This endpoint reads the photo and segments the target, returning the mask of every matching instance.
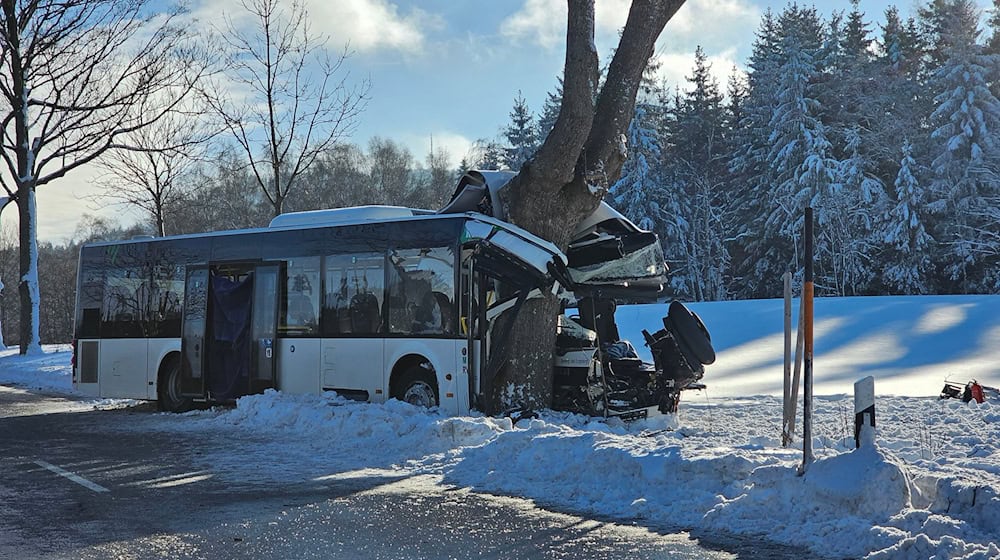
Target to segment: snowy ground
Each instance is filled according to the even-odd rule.
[[[238,407],[156,417],[159,430],[231,431],[236,438],[253,443],[253,462],[223,450],[204,459],[212,470],[237,479],[344,478],[382,470],[439,476],[444,484],[528,497],[553,507],[646,523],[755,535],[803,546],[828,557],[1000,559],[1000,397],[980,404],[934,398],[946,377],[963,382],[975,377],[987,385],[1000,386],[1000,296],[821,299],[817,301],[815,439],[816,460],[803,476],[796,476],[802,449],[780,447],[781,301],[692,304],[712,331],[719,358],[706,375],[709,390],[685,395],[680,415],[628,424],[553,413],[512,425],[509,419],[480,417],[446,418],[393,401],[383,406],[362,405],[327,396],[291,396],[272,392],[239,400]],[[48,392],[71,392],[67,348],[60,347],[41,357],[24,358],[0,351],[0,382]],[[854,451],[852,384],[864,375],[876,376],[878,430],[876,447]],[[639,327],[654,330],[666,306],[620,307],[621,331],[636,341]]]

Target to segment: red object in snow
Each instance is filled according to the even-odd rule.
[[[992,393],[996,393],[996,389],[991,387],[984,387],[975,380],[971,380],[964,386],[951,382],[946,382],[940,394],[940,399],[951,398],[958,398],[967,403],[974,400],[978,403],[983,403],[986,399],[986,389],[990,390]]]
[[[967,387],[972,400],[974,400],[978,403],[982,403],[985,401],[985,397],[983,389],[981,385],[975,381],[971,381]]]

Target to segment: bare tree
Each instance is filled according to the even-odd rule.
[[[426,171],[426,179],[421,194],[419,207],[433,209],[441,208],[447,203],[456,183],[454,176],[454,169],[450,160],[450,155],[446,149],[439,147],[435,149],[432,141],[430,150],[425,157]]]
[[[229,17],[221,34],[229,52],[227,83],[220,84],[206,95],[211,104],[246,155],[255,180],[272,207],[274,216],[282,213],[284,203],[302,174],[316,161],[317,157],[353,131],[357,118],[366,106],[369,84],[365,79],[352,87],[347,84],[347,73],[341,70],[349,54],[346,49],[337,57],[331,58],[326,48],[327,39],[311,32],[307,13],[300,1],[293,0],[286,11],[282,9],[280,0],[245,0],[242,5],[253,21],[253,29],[245,30]],[[238,101],[227,91],[227,87],[241,91]]]
[[[209,159],[199,164],[191,173],[191,180],[199,188],[181,191],[178,206],[185,210],[171,217],[170,233],[191,233],[227,229],[237,229],[266,226],[271,217],[269,205],[258,188],[242,157],[235,146],[225,145],[218,152],[212,151]]]
[[[3,332],[4,318],[4,310],[6,306],[0,305],[0,350],[6,349]],[[3,226],[3,222],[0,220],[0,253],[4,252],[6,248],[6,230]],[[5,267],[0,264],[0,304],[3,303],[6,295],[4,291],[3,277],[6,275],[3,272]],[[10,202],[12,202],[11,198],[3,195],[0,199],[0,216],[2,216],[3,211]]]
[[[99,201],[116,203],[140,209],[148,215],[156,236],[166,235],[168,214],[177,212],[185,194],[193,188],[191,181],[184,183],[190,176],[193,167],[204,158],[210,146],[209,142],[215,134],[195,106],[188,110],[171,112],[150,126],[127,134],[124,139],[131,149],[114,149],[95,163],[104,172],[94,181],[105,188],[93,198]]]
[[[637,93],[658,36],[685,0],[633,0],[617,49],[608,67],[603,87],[599,87],[598,56],[594,48],[594,0],[568,0],[567,44],[561,109],[552,130],[534,157],[525,163],[507,190],[507,200],[502,201],[512,222],[566,250],[578,223],[595,210],[610,186],[618,179],[627,154],[625,136],[632,117]],[[491,409],[502,410],[520,407],[541,408],[552,405],[553,356],[559,301],[549,293],[526,303],[517,318],[510,343],[515,349],[498,379],[492,381]]]
[[[4,168],[0,183],[19,209],[20,297],[20,353],[40,352],[38,319],[39,305],[35,190],[98,158],[114,147],[128,148],[124,136],[154,123],[193,91],[193,84],[201,73],[194,50],[188,48],[186,27],[178,23],[178,12],[157,12],[155,0],[0,0],[0,90],[3,133],[1,156]]]

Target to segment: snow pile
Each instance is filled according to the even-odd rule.
[[[883,549],[896,543],[900,535],[895,531],[888,531],[882,526],[893,514],[911,507],[908,481],[903,467],[875,447],[868,447],[821,459],[810,465],[804,476],[798,476],[796,465],[758,466],[746,479],[741,493],[732,498],[724,498],[705,515],[704,523],[711,528],[749,532],[761,528],[761,520],[771,520],[766,536],[784,542],[800,544],[819,552],[859,558],[869,551]]]
[[[236,484],[296,480],[308,484],[353,477],[402,478],[416,474],[439,475],[443,484],[530,498],[544,505],[672,530],[685,528],[750,535],[809,548],[817,554],[831,557],[980,559],[1000,557],[1000,399],[981,404],[933,398],[949,374],[962,383],[973,377],[992,387],[1000,384],[1000,296],[819,299],[816,371],[820,381],[814,401],[814,461],[800,477],[801,443],[780,447],[781,391],[781,301],[692,304],[712,331],[720,360],[705,373],[709,390],[684,393],[680,414],[627,424],[550,411],[522,421],[478,416],[451,418],[394,401],[381,405],[365,405],[330,395],[288,395],[273,391],[240,399],[236,407],[177,414],[130,415],[122,430],[159,431],[212,443],[195,460],[216,477]],[[13,349],[0,353],[0,382],[58,393],[71,393],[68,347],[42,356],[18,357]],[[852,383],[868,373],[876,376],[877,447],[854,450]],[[640,341],[628,328],[655,328],[666,306],[620,307],[624,335]]]
[[[0,351],[0,383],[14,385],[33,390],[59,394],[72,394],[72,387],[70,359],[71,345],[53,345],[44,347],[44,353],[40,354],[23,356],[19,355],[17,347],[10,347]]]
[[[842,396],[818,397],[815,409],[815,461],[800,477],[801,449],[779,447],[780,399],[764,396],[740,399],[688,400],[678,416],[649,419],[630,424],[551,411],[516,423],[507,418],[470,417],[450,418],[394,401],[381,406],[361,404],[331,396],[297,396],[271,392],[239,399],[236,408],[151,417],[149,426],[128,428],[190,431],[202,438],[222,436],[233,442],[202,458],[206,468],[236,482],[299,479],[306,481],[373,475],[403,478],[417,474],[439,474],[443,484],[530,498],[543,505],[673,529],[695,529],[749,535],[809,548],[817,554],[835,557],[908,558],[1000,558],[1000,532],[1000,443],[979,436],[997,432],[999,416],[994,405],[905,397],[878,398],[879,424],[877,446],[854,450],[851,400]],[[981,435],[971,435],[970,428],[985,430]]]

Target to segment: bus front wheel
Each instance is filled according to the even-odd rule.
[[[396,386],[396,390],[393,397],[416,406],[427,408],[432,408],[438,406],[438,394],[434,373],[420,366],[414,366],[404,372]]]
[[[192,399],[183,396],[181,390],[181,369],[179,359],[170,359],[161,369],[158,381],[158,407],[161,411],[172,412],[185,412],[191,410],[193,403]]]

